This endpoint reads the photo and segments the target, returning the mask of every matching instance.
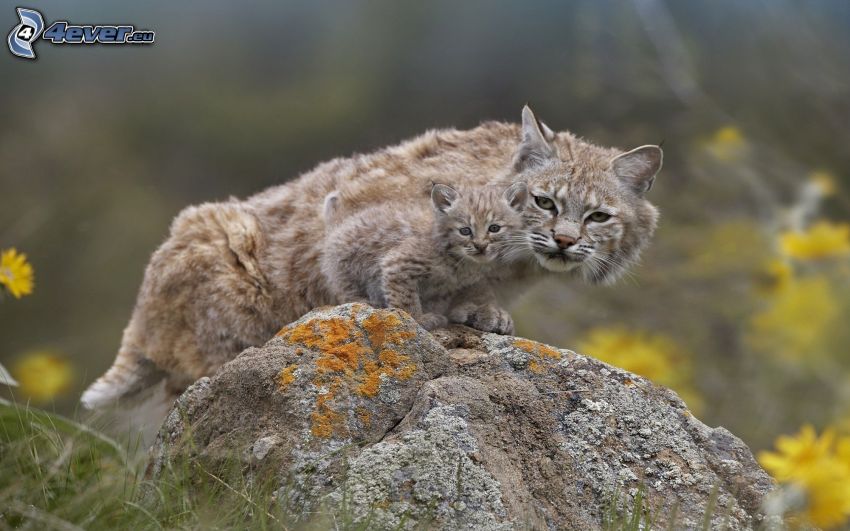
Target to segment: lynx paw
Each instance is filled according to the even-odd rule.
[[[422,327],[429,331],[439,328],[445,327],[448,323],[448,319],[443,315],[432,313],[425,313],[417,319],[417,320]]]
[[[452,322],[457,322],[485,332],[491,332],[504,335],[514,335],[514,323],[509,313],[500,307],[492,305],[485,305],[479,306],[470,304],[466,304],[453,309],[451,313],[451,318]]]

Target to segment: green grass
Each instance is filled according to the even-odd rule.
[[[273,492],[277,485],[273,476],[262,484],[247,479],[244,474],[213,474],[189,458],[173,464],[154,481],[144,479],[144,461],[146,456],[131,444],[122,445],[107,436],[63,417],[5,401],[0,401],[0,529],[32,528],[40,529],[281,529],[321,527],[322,514],[308,522],[297,522],[279,507]]]
[[[604,511],[602,521],[602,531],[639,531],[654,528],[654,515],[646,500],[644,486],[640,485],[631,503],[621,497],[621,491],[616,487],[610,496],[609,502]],[[676,521],[674,515],[672,521]]]
[[[602,531],[639,531],[653,529],[666,529],[670,531],[681,528],[678,513],[679,509],[678,504],[674,504],[668,513],[662,515],[653,510],[646,496],[646,487],[642,483],[637,486],[637,492],[631,501],[623,497],[619,488],[613,489],[603,513],[602,520]],[[712,530],[712,522],[719,514],[725,522],[720,529],[729,529],[729,514],[724,512],[718,512],[717,503],[719,488],[716,484],[712,489],[703,514],[700,529],[706,531]],[[763,528],[762,524],[759,529]]]

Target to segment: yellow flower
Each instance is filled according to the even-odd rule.
[[[825,221],[820,221],[804,232],[787,232],[780,235],[780,245],[783,253],[790,257],[802,260],[814,260],[832,257],[850,255],[850,224],[844,223],[832,223]]]
[[[26,395],[37,402],[46,402],[69,390],[73,382],[73,369],[65,357],[51,351],[34,351],[23,356],[15,364],[12,369],[12,373],[19,383],[20,390]]]
[[[776,452],[765,451],[759,454],[759,460],[763,467],[775,477],[779,482],[798,486],[805,492],[806,504],[802,516],[814,525],[827,528],[842,524],[850,515],[850,437],[836,437],[834,430],[828,429],[819,438],[812,426],[806,424],[796,436],[780,436],[776,441]]]
[[[809,179],[817,188],[823,196],[828,196],[834,194],[836,190],[835,177],[827,171],[815,171],[809,174]]]
[[[786,278],[783,285],[769,294],[767,308],[753,316],[750,322],[750,331],[747,339],[753,347],[766,353],[779,355],[791,359],[799,359],[816,353],[830,335],[830,330],[840,313],[840,306],[833,287],[825,276],[812,276],[801,278]]]
[[[578,346],[580,351],[610,364],[645,377],[660,385],[669,387],[678,393],[691,409],[698,411],[702,403],[700,398],[691,385],[691,367],[687,359],[681,354],[682,350],[673,340],[665,336],[630,330],[619,327],[599,327],[591,330]]]
[[[18,252],[13,248],[1,252],[0,257],[0,285],[5,286],[10,293],[16,298],[32,293],[34,282],[34,275],[32,266],[26,260],[26,255]]]
[[[778,481],[788,481],[796,478],[803,470],[817,465],[830,455],[835,439],[835,433],[831,430],[826,430],[819,439],[812,425],[805,424],[797,435],[793,436],[782,435],[776,439],[775,444],[778,452],[763,451],[759,455],[759,460],[763,467]]]
[[[815,525],[824,528],[831,528],[846,522],[850,513],[850,471],[841,463],[834,459],[824,459],[818,466],[806,470],[802,475],[799,482],[805,488],[807,495],[807,508],[804,515]]]
[[[843,436],[838,439],[836,446],[836,456],[842,464],[850,469],[850,436]]]
[[[705,149],[719,160],[727,162],[739,159],[744,155],[748,146],[747,142],[739,128],[732,126],[726,126],[717,130],[705,143]]]

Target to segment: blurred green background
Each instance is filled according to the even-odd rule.
[[[331,157],[376,149],[436,127],[470,127],[489,119],[516,121],[525,102],[552,128],[570,130],[597,143],[625,148],[664,141],[665,167],[650,195],[662,210],[661,228],[641,267],[614,287],[587,287],[551,280],[513,303],[521,335],[593,354],[676,388],[706,423],[726,426],[756,448],[768,447],[778,433],[790,432],[806,421],[822,426],[850,420],[849,246],[845,223],[850,216],[850,67],[850,3],[842,1],[663,1],[387,2],[147,2],[142,5],[87,1],[37,2],[46,19],[81,23],[128,23],[157,32],[154,46],[125,47],[37,45],[37,62],[0,54],[0,249],[14,247],[27,254],[37,276],[33,295],[0,301],[0,362],[30,386],[15,392],[18,399],[51,399],[59,411],[74,411],[80,391],[111,364],[149,255],[164,238],[171,220],[185,205],[249,194],[285,181]],[[38,392],[55,364],[70,382]],[[13,4],[0,11],[0,30],[18,24]]]

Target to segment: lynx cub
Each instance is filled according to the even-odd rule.
[[[322,260],[322,270],[333,293],[340,302],[362,300],[376,306],[400,308],[411,314],[424,328],[431,330],[448,324],[450,312],[452,320],[491,319],[490,328],[505,333],[512,333],[513,324],[508,313],[496,307],[486,279],[487,273],[516,259],[527,249],[522,213],[528,197],[527,187],[523,182],[506,187],[487,186],[462,192],[443,184],[434,184],[431,195],[432,208],[418,208],[414,205],[389,203],[371,208],[343,220],[340,226],[334,227],[335,196],[331,192],[325,203],[325,217],[329,227]],[[466,309],[470,300],[482,301],[482,309],[462,314],[452,310],[461,305]]]

